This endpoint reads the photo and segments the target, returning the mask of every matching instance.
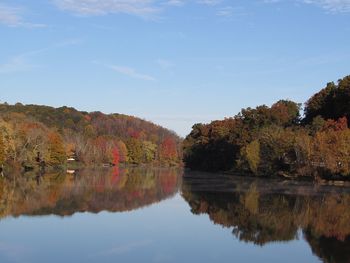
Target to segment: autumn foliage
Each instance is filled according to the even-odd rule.
[[[214,121],[209,124],[195,124],[191,132],[183,142],[184,158],[185,165],[189,168],[196,170],[217,171],[228,171],[232,173],[269,176],[277,175],[287,177],[298,177],[303,176],[315,178],[336,178],[350,175],[350,132],[348,121],[350,114],[350,76],[339,81],[337,85],[332,83],[308,100],[305,107],[305,118],[300,117],[301,104],[286,100],[281,100],[269,107],[264,105],[253,108],[242,109],[240,113],[233,117],[220,121]]]
[[[54,132],[52,132],[48,134],[49,156],[48,163],[53,166],[61,164],[65,162],[67,157],[66,158],[66,154],[63,141],[61,137],[58,133]]]
[[[113,151],[113,164],[117,166],[119,165],[120,160],[120,156],[119,151],[117,147],[115,147]]]
[[[27,168],[32,168],[39,165],[56,166],[64,164],[68,161],[74,160],[86,165],[98,165],[102,164],[115,165],[121,163],[163,165],[168,166],[181,164],[181,156],[176,152],[180,147],[181,139],[174,133],[150,122],[145,121],[135,117],[119,114],[113,114],[107,115],[100,112],[81,112],[69,107],[54,108],[45,106],[15,104],[17,105],[9,105],[5,103],[0,105],[0,164],[6,164],[10,165],[17,164]]]
[[[162,142],[160,146],[160,151],[159,153],[161,160],[165,161],[163,162],[175,163],[178,158],[177,146],[176,143],[174,139],[170,137],[166,137]]]

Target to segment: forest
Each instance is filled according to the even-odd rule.
[[[275,103],[270,107],[264,105],[253,108],[242,109],[236,116],[218,121],[214,121],[209,124],[195,124],[183,143],[184,162],[186,167],[195,170],[230,173],[238,175],[249,175],[270,177],[275,176],[281,176],[289,178],[308,178],[312,179],[333,178],[348,178],[350,174],[350,131],[348,121],[350,117],[350,76],[346,76],[337,83],[331,82],[323,89],[311,97],[305,104],[303,109],[301,104],[288,100],[281,100]]]
[[[3,102],[0,106],[0,164],[1,170],[15,167],[26,170],[62,167],[69,162],[86,166],[91,166],[125,164],[140,164],[170,166],[176,166],[181,164],[181,139],[173,132],[147,121],[131,116],[119,114],[104,114],[100,112],[84,112],[68,107],[55,108],[46,106],[16,104],[12,105]]]

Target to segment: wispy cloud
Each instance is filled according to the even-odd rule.
[[[253,14],[250,10],[243,6],[218,6],[216,9],[216,15],[223,18],[229,19],[233,17],[237,18],[240,17],[250,16]]]
[[[155,1],[151,0],[93,0],[54,0],[54,2],[60,9],[68,11],[78,15],[83,15],[87,16],[94,15],[104,15],[109,14],[122,13],[146,17],[156,13],[159,11],[159,7],[156,6]]]
[[[189,3],[193,3],[199,5],[205,5],[211,7],[217,7],[221,5],[226,1],[223,0],[53,0],[56,6],[62,10],[81,16],[99,16],[103,15],[124,13],[125,14],[134,15],[146,18],[153,17],[163,11],[168,7],[182,7]],[[223,7],[217,12],[223,16],[231,14],[229,7]]]
[[[198,0],[197,3],[202,4],[208,5],[210,6],[214,6],[219,4],[223,1],[221,0]]]
[[[144,80],[149,81],[154,81],[157,80],[153,77],[149,75],[140,73],[135,70],[135,69],[128,67],[123,66],[119,66],[113,65],[114,66],[110,66],[110,68],[119,73],[130,77],[132,78]]]
[[[230,17],[234,14],[233,13],[234,8],[230,6],[226,6],[228,7],[223,7],[218,9],[216,14],[219,16],[224,17]]]
[[[314,4],[320,6],[326,10],[333,13],[346,12],[350,12],[350,0],[302,0],[304,3],[309,4]]]
[[[101,65],[114,71],[120,74],[127,76],[131,78],[144,80],[147,81],[157,81],[155,80],[157,79],[150,75],[138,72],[136,69],[126,66],[117,65],[105,64],[101,63],[97,61],[92,61],[92,63],[99,65]]]
[[[0,74],[5,74],[21,72],[29,71],[40,67],[38,66],[29,61],[35,56],[49,51],[55,49],[63,48],[69,46],[76,45],[81,43],[81,40],[77,39],[69,39],[57,43],[48,47],[46,47],[39,49],[29,51],[19,54],[16,55],[10,58],[5,62],[2,64],[0,64]]]
[[[23,11],[22,9],[18,7],[14,7],[2,4],[0,4],[0,24],[11,27],[26,27],[31,28],[46,27],[46,25],[42,24],[38,24],[26,22],[23,17]]]
[[[277,3],[283,1],[281,0],[263,0],[264,3]]]
[[[176,7],[183,6],[185,3],[185,1],[181,0],[167,0],[169,1],[165,2],[166,5],[173,6],[178,6]]]
[[[22,19],[20,15],[19,14],[19,10],[18,8],[14,8],[3,5],[0,5],[0,23],[9,26],[16,26],[20,24]]]
[[[345,13],[350,12],[350,0],[293,0],[294,2],[306,4],[310,4],[318,6],[324,9],[328,12],[333,13]],[[271,4],[286,2],[286,0],[263,0],[264,3]]]

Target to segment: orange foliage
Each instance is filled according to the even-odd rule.
[[[169,137],[166,137],[163,141],[161,145],[161,150],[160,155],[161,153],[161,158],[165,160],[175,160],[173,159],[177,158],[177,152],[176,143],[173,138]]]
[[[331,119],[327,120],[325,124],[324,123],[323,131],[331,130],[336,131],[342,131],[347,129],[348,127],[348,122],[346,117],[342,117],[337,120],[333,120]]]

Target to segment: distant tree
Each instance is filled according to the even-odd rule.
[[[54,132],[50,132],[48,136],[49,150],[49,158],[48,163],[53,166],[58,165],[64,164],[66,162],[66,158],[67,158],[63,141],[61,137],[58,133]]]
[[[113,152],[113,164],[117,166],[119,165],[120,160],[120,156],[119,152],[118,147],[114,147]]]
[[[319,115],[315,117],[314,117],[311,124],[310,125],[310,130],[312,134],[314,134],[319,131],[325,126],[326,120]]]
[[[178,157],[176,143],[173,138],[169,137],[166,137],[163,141],[160,146],[159,153],[160,158],[161,162],[169,163],[170,164],[176,161],[177,157]]]
[[[260,162],[260,144],[258,140],[255,140],[249,144],[241,149],[241,151],[242,159],[247,162],[249,167],[250,171],[256,174],[258,173],[258,169]]]
[[[335,130],[331,127],[330,129],[316,133],[313,143],[313,147],[312,162],[322,170],[327,176],[332,175],[340,174],[344,176],[350,176],[350,129],[340,130]]]
[[[290,126],[298,124],[300,120],[300,114],[301,104],[296,103],[292,101],[286,100],[281,100],[271,106],[271,113],[273,121],[273,123],[278,125],[285,126]]]
[[[142,143],[141,141],[137,139],[132,137],[133,138],[128,139],[126,144],[128,149],[128,157],[129,162],[134,164],[138,164],[142,163],[143,156],[143,152]]]
[[[6,157],[6,149],[3,137],[2,131],[0,131],[0,166],[4,164],[7,158]]]
[[[254,109],[250,108],[240,110],[242,111],[235,117],[242,120],[244,124],[252,130],[256,130],[258,129],[272,124],[272,121],[271,112],[270,108],[265,105],[261,105]]]
[[[64,126],[67,128],[74,129],[75,127],[74,128],[75,124],[74,121],[71,119],[66,119],[64,123]]]
[[[93,126],[89,124],[90,125],[85,126],[84,131],[84,135],[88,137],[92,137],[96,136],[96,134],[95,130]]]
[[[317,116],[321,116],[325,119],[330,119],[334,116],[333,107],[333,102],[332,97],[334,97],[335,91],[337,87],[334,83],[335,82],[329,82],[326,87],[319,92],[312,96],[305,104],[305,109],[304,107],[305,115],[304,121],[308,123],[311,123],[313,119]]]
[[[315,117],[320,116],[325,119],[331,119],[336,120],[342,117],[350,118],[350,76],[347,76],[340,80],[339,80],[337,85],[333,82],[328,83],[326,87],[319,92],[314,95],[306,102],[305,107],[305,114],[304,123],[312,123],[312,121]]]
[[[157,145],[149,141],[143,141],[143,155],[144,153],[143,161],[146,163],[150,163],[154,161],[156,157],[157,149]]]
[[[124,142],[120,140],[117,143],[118,151],[119,149],[120,161],[121,163],[125,163],[128,162],[128,151],[126,146]]]
[[[16,142],[15,133],[14,129],[10,123],[3,120],[0,120],[0,132],[2,135],[6,157],[7,160],[15,161],[16,163],[17,159],[17,154],[16,147],[18,143]]]

